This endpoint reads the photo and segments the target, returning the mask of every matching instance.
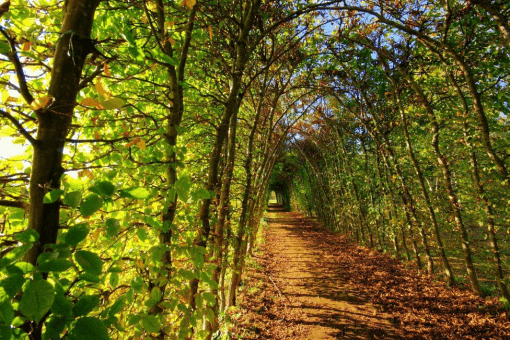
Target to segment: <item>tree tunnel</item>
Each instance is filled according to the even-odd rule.
[[[134,314],[124,338],[212,339],[220,330],[227,308],[234,305],[246,261],[256,241],[270,191],[285,209],[299,211],[318,220],[324,227],[361,244],[410,262],[449,283],[468,283],[476,295],[499,294],[509,301],[510,241],[510,70],[509,1],[470,0],[466,1],[247,0],[209,1],[86,0],[56,1],[0,0],[0,160],[0,287],[5,277],[15,283],[10,296],[0,302],[11,317],[0,321],[0,337],[58,338],[63,331],[72,339],[79,330],[101,327],[102,340],[119,330],[116,313]],[[78,308],[91,283],[102,283],[103,295],[91,299],[78,320],[62,321]]]

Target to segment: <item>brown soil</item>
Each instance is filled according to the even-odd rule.
[[[233,312],[232,316],[235,326],[235,339],[306,339],[311,340],[334,339],[510,339],[510,323],[505,312],[501,309],[496,299],[484,299],[473,296],[469,291],[458,288],[450,288],[413,269],[406,269],[402,263],[378,252],[360,247],[340,235],[330,233],[313,221],[297,213],[279,211],[274,208],[268,215],[269,224],[264,233],[265,242],[255,255],[255,264],[248,268],[240,297],[240,307]]]

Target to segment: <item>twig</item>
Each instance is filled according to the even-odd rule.
[[[20,92],[23,97],[28,104],[31,104],[34,100],[34,98],[30,92],[28,88],[23,68],[16,51],[15,41],[9,34],[0,27],[0,33],[2,33],[7,40],[11,48],[11,52],[8,56],[11,61],[14,65],[19,84]]]
[[[38,145],[38,141],[27,131],[25,129],[21,123],[10,114],[7,112],[0,109],[0,115],[10,120],[16,127],[19,131],[33,146],[37,146]]]
[[[290,305],[291,304],[292,306],[292,303],[288,296],[283,293],[279,288],[275,282],[270,275],[266,272],[264,272],[266,275],[271,281],[278,292],[280,296],[286,298]]]

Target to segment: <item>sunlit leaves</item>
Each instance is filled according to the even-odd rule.
[[[108,330],[104,323],[100,320],[94,317],[84,317],[79,319],[74,325],[69,334],[69,339],[74,340],[106,340],[110,339],[108,335]]]
[[[50,259],[39,264],[38,269],[41,272],[63,272],[67,270],[73,266],[73,264],[71,261],[64,259]]]
[[[96,254],[92,252],[88,251],[80,250],[75,253],[75,259],[82,269],[87,273],[92,274],[97,276],[102,273],[102,261],[100,257]]]
[[[43,280],[37,280],[33,281],[31,280],[26,286],[19,304],[19,309],[25,316],[38,322],[49,310],[52,305],[55,298],[55,291],[53,285],[47,281]]]
[[[80,191],[74,191],[65,194],[63,199],[63,203],[73,208],[78,208],[81,202],[82,198],[82,192]]]
[[[73,311],[74,315],[79,316],[84,316],[91,312],[95,307],[99,305],[100,301],[99,296],[97,295],[87,295],[85,294],[80,297],[76,303],[73,308]]]
[[[102,207],[103,203],[103,198],[98,195],[94,194],[91,194],[84,199],[80,207],[80,211],[83,216],[86,217],[91,215]]]
[[[117,236],[120,230],[120,221],[114,218],[110,218],[105,221],[106,229],[108,236]]]
[[[155,316],[151,315],[145,315],[142,319],[142,324],[144,329],[148,332],[153,333],[157,333],[161,329],[161,325],[159,321]]]
[[[14,235],[14,239],[21,242],[26,243],[35,242],[39,239],[39,235],[36,231],[32,229],[29,229]]]
[[[64,191],[60,189],[56,189],[50,191],[45,195],[43,199],[43,203],[48,204],[56,202],[64,192]]]
[[[147,189],[139,187],[134,187],[130,188],[124,189],[120,191],[120,196],[123,197],[138,199],[146,199],[150,197],[150,193]]]
[[[74,226],[70,228],[66,235],[65,240],[65,242],[69,245],[73,247],[77,246],[81,241],[85,239],[88,234],[90,230],[90,229],[86,223],[82,223]]]

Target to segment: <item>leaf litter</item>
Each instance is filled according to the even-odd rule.
[[[313,220],[294,212],[277,211],[273,208],[269,215],[269,224],[263,232],[265,241],[254,254],[254,262],[247,269],[239,297],[239,308],[232,310],[230,316],[234,324],[233,339],[306,339],[310,340],[333,339],[510,339],[510,325],[508,313],[494,297],[486,299],[474,296],[468,289],[450,286],[413,268],[406,268],[405,264],[389,256],[357,245],[342,235],[329,232]]]

